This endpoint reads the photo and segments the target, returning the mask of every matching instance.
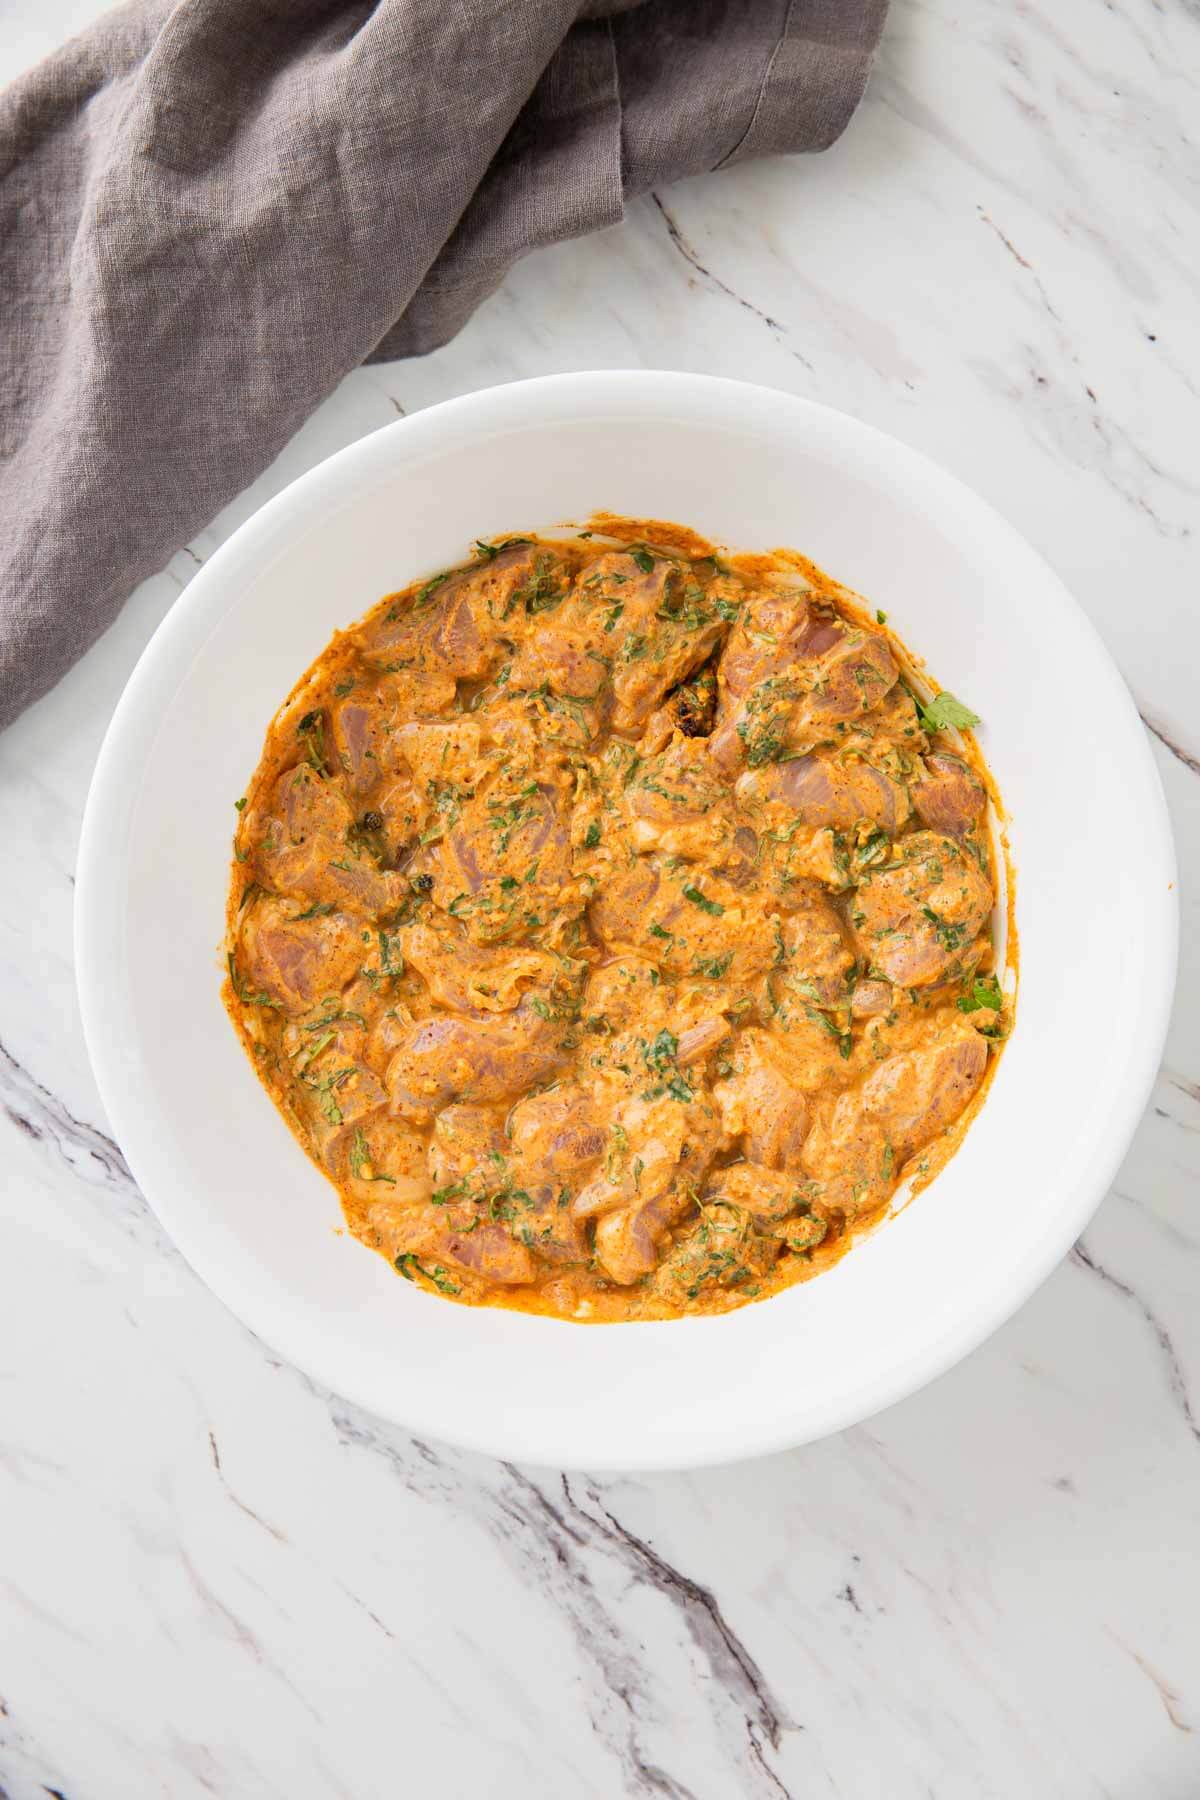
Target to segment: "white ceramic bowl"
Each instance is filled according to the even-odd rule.
[[[1008,1317],[1063,1255],[1107,1188],[1139,1117],[1160,1055],[1173,979],[1177,927],[1172,846],[1158,779],[1131,699],[1087,620],[1049,569],[983,502],[917,454],[846,416],[776,392],[687,374],[607,373],[556,377],[483,391],[399,422],[333,456],[261,510],[212,557],[159,628],[123,695],[97,764],[80,849],[75,933],[84,1029],[105,1106],[141,1188],[199,1275],[267,1342],[328,1386],[417,1431],[520,1460],[597,1468],[689,1466],[794,1445],[857,1422],[948,1368]],[[596,508],[681,521],[732,547],[796,546],[880,607],[934,673],[984,717],[980,738],[1011,814],[1022,966],[1017,1029],[962,1149],[930,1188],[820,1278],[720,1319],[591,1327],[446,1303],[397,1279],[382,1260],[342,1234],[336,1193],[302,1155],[246,1061],[218,999],[223,908],[234,815],[274,709],[331,636],[388,591],[464,556],[474,538],[581,518]]]

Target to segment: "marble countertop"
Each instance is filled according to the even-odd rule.
[[[756,165],[645,198],[607,235],[530,257],[448,350],[351,376],[253,488],[134,596],[119,623],[61,686],[0,739],[0,1379],[0,1796],[95,1800],[422,1795],[742,1797],[1189,1797],[1200,1793],[1200,883],[1200,610],[1197,606],[1200,405],[1200,16],[1191,0],[894,2],[875,76],[850,132],[823,158]],[[989,1344],[926,1391],[840,1438],[766,1461],[689,1475],[596,1479],[523,1470],[414,1440],[317,1388],[259,1344],[190,1273],[136,1190],[103,1118],[79,1032],[71,957],[72,868],[90,770],[115,701],[147,638],[203,560],[261,502],[329,452],[402,414],[484,384],[551,371],[606,365],[702,369],[758,380],[834,404],[919,446],[974,485],[1045,553],[1102,632],[1140,704],[1175,821],[1185,904],[1182,978],[1163,1072],[1119,1178],[1072,1256]],[[95,15],[95,0],[7,7],[3,78]]]

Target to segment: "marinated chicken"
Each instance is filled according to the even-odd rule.
[[[953,696],[927,701],[902,646],[875,614],[793,552],[727,558],[678,526],[606,520],[570,539],[477,542],[472,560],[393,595],[331,644],[277,715],[238,817],[227,923],[225,1001],[260,1077],[308,1153],[338,1189],[350,1231],[419,1288],[469,1304],[496,1304],[582,1321],[658,1319],[726,1311],[807,1278],[841,1255],[859,1229],[934,1174],[961,1139],[1013,1020],[993,931],[1000,895],[986,771]]]

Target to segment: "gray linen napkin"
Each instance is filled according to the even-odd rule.
[[[342,0],[133,0],[0,95],[0,727],[47,690],[112,622],[125,598],[265,467],[324,396],[359,362],[422,353],[447,342],[526,250],[619,221],[625,199],[677,178],[767,153],[822,150],[840,134],[861,95],[888,0]]]

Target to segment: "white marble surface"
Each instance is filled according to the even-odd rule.
[[[1196,534],[1200,428],[1200,15],[1193,0],[894,1],[876,78],[851,132],[823,159],[746,168],[638,203],[620,230],[529,259],[454,346],[424,361],[363,371],[348,380],[255,487],[133,597],[118,626],[61,687],[0,741],[0,1516],[0,1795],[98,1800],[419,1795],[754,1797],[1191,1797],[1200,1793],[1200,976],[1195,899],[1200,848],[1200,620]],[[934,1387],[842,1438],[764,1462],[689,1476],[597,1480],[510,1468],[408,1439],[283,1367],[190,1275],[135,1189],[106,1130],[80,1038],[71,965],[72,866],[89,773],[112,707],[144,642],[201,561],[261,501],[328,452],[396,416],[479,385],[553,370],[624,364],[724,371],[830,401],[924,448],[975,485],[1042,549],[1079,596],[1124,670],[1150,727],[1179,838],[1185,934],[1179,997],[1163,1075],[1119,1178],[1075,1253],[1003,1332]],[[0,6],[0,76],[10,75],[98,10],[91,0]]]

